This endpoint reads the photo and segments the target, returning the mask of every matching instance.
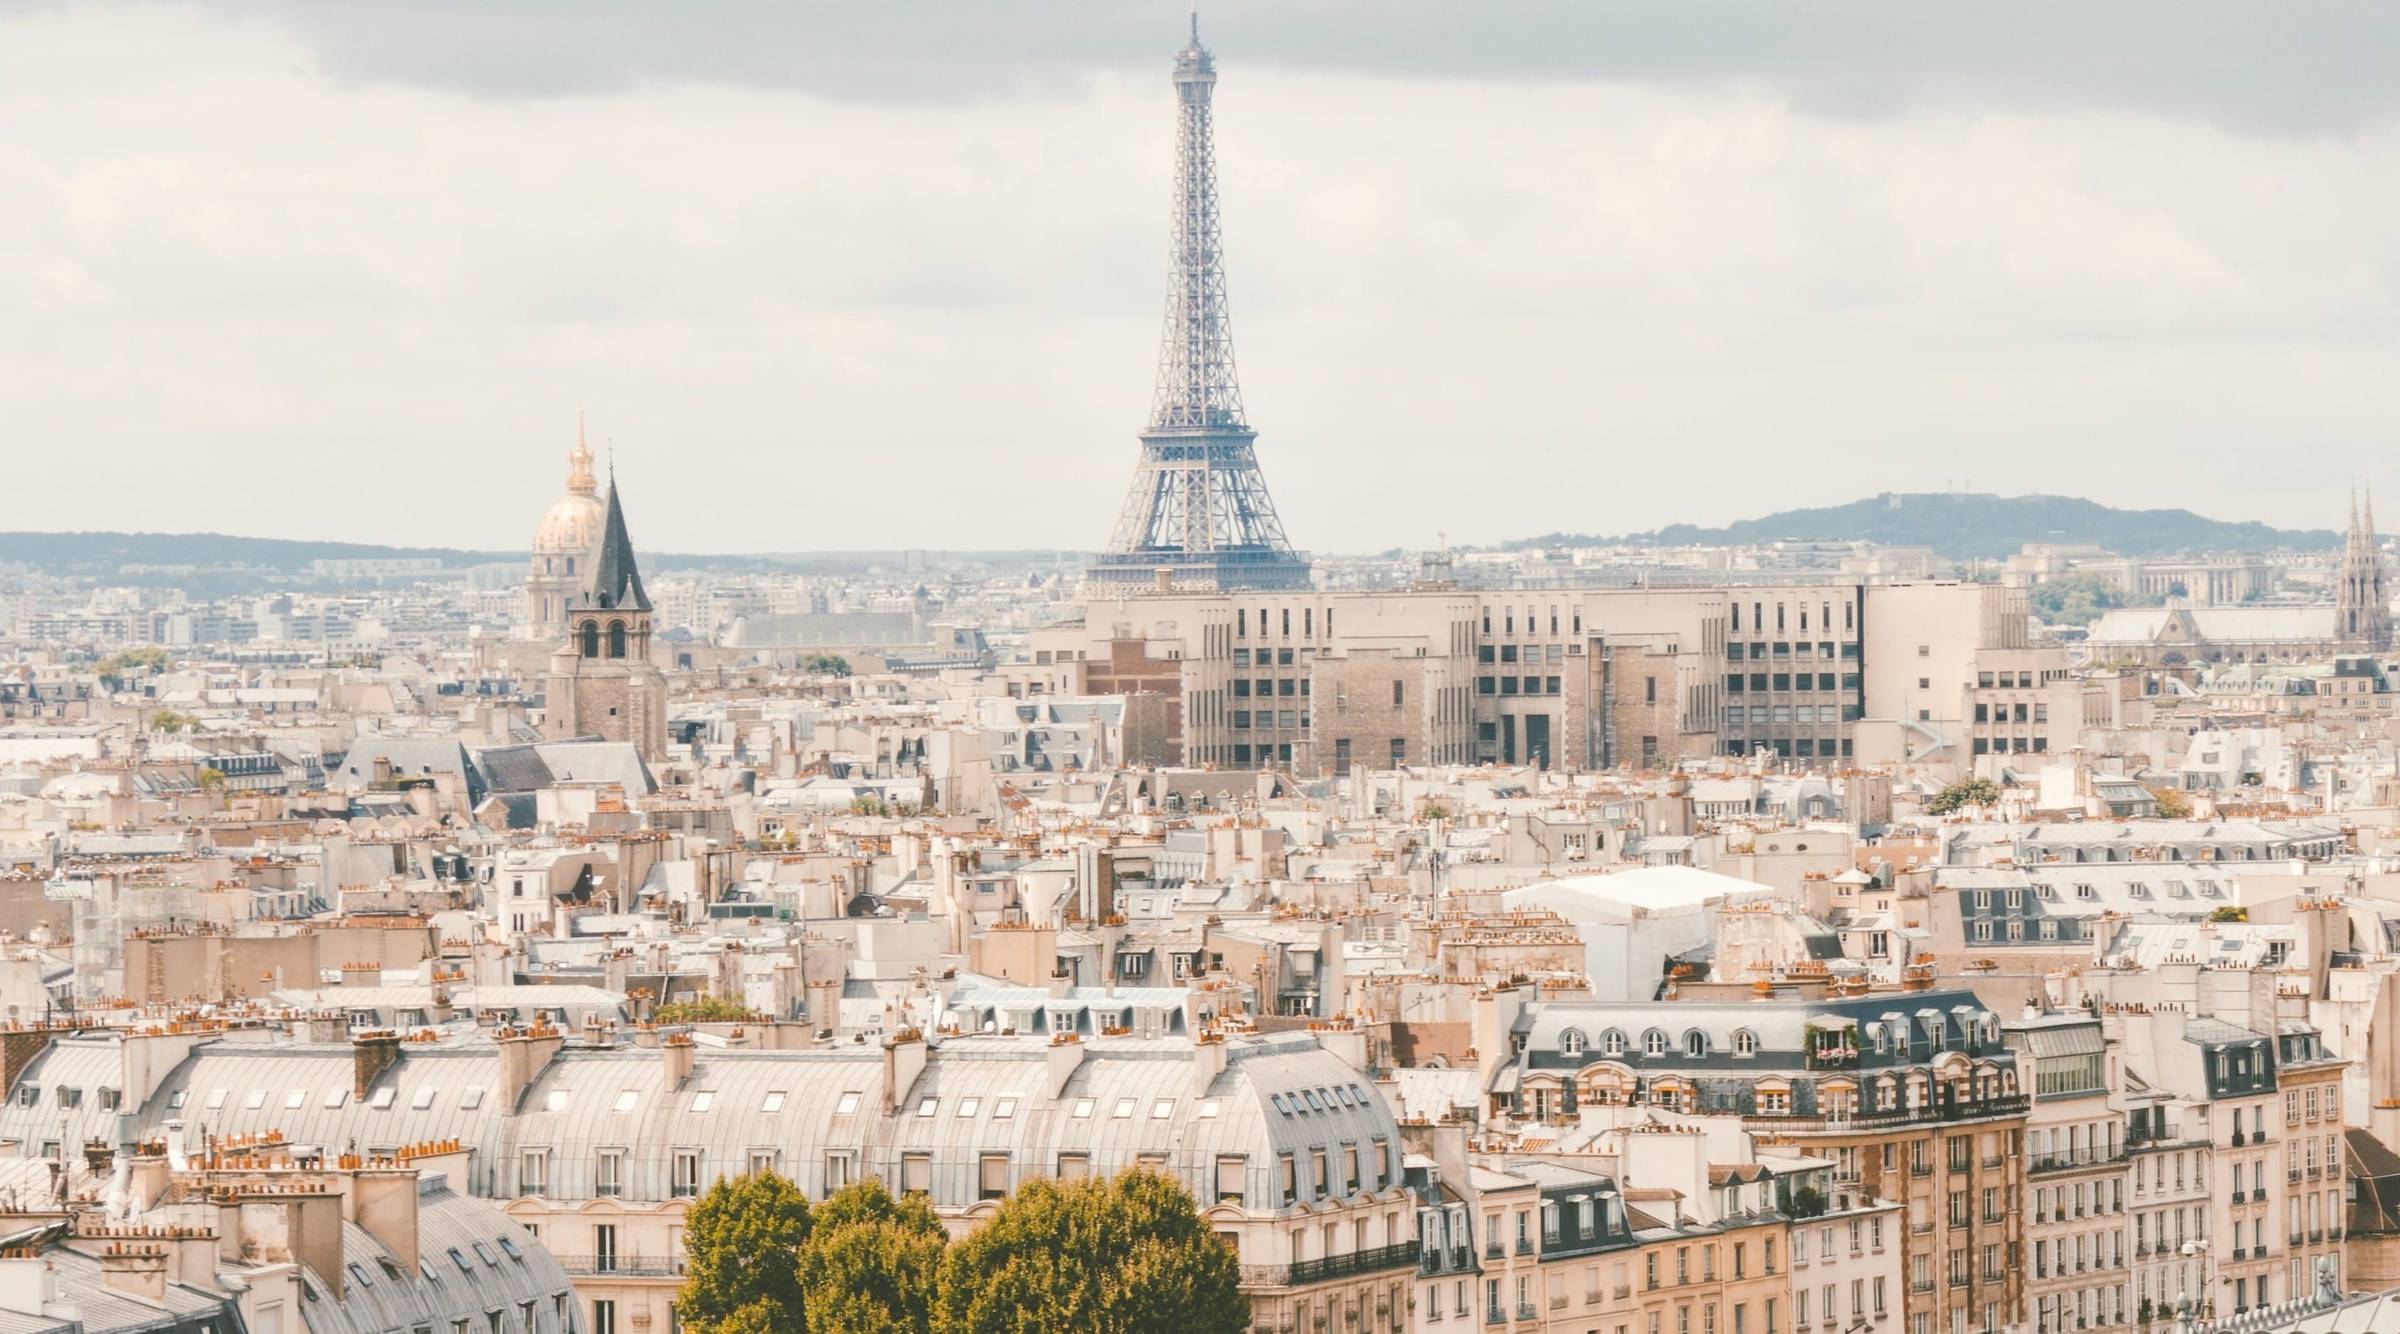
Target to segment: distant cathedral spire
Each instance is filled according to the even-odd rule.
[[[2349,525],[2337,585],[2337,631],[2345,649],[2379,653],[2390,650],[2394,641],[2385,567],[2373,521],[2371,488],[2367,488],[2362,506],[2358,488],[2354,487]]]

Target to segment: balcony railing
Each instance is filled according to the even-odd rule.
[[[2030,1109],[2030,1096],[2020,1094],[1987,1098],[1979,1102],[1963,1103],[1953,1102],[1918,1108],[1903,1107],[1877,1110],[1853,1110],[1840,1115],[1752,1112],[1745,1114],[1746,1119],[1786,1125],[1797,1123],[1806,1125],[1867,1123],[1878,1124],[1967,1120],[1982,1117],[2020,1115]]]
[[[1446,1269],[1464,1272],[1474,1269],[1471,1250],[1464,1244],[1445,1249],[1439,1247],[1425,1248],[1422,1252],[1420,1266],[1422,1272],[1429,1274],[1442,1272]]]
[[[555,1254],[556,1258],[567,1274],[577,1277],[600,1276],[658,1277],[667,1278],[678,1277],[685,1273],[682,1259],[620,1254]]]
[[[2046,1172],[2088,1167],[2107,1166],[2124,1162],[2128,1156],[2122,1149],[2115,1152],[2085,1150],[2031,1155],[2027,1159],[2027,1172]]]
[[[1247,1265],[1242,1267],[1242,1282],[1245,1286],[1264,1287],[1300,1286],[1325,1280],[1415,1266],[1419,1259],[1419,1242],[1409,1242],[1296,1262],[1286,1265]]]

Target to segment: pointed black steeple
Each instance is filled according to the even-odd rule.
[[[572,610],[623,610],[647,612],[652,609],[639,574],[612,471],[608,488],[603,530],[593,557],[591,580]]]

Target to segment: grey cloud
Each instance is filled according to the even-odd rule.
[[[1211,43],[1244,65],[1494,79],[1763,81],[1812,111],[1851,116],[1882,116],[1931,96],[2024,106],[2117,106],[2199,118],[2253,132],[2342,132],[2389,115],[2400,95],[2390,56],[2400,45],[2400,6],[2361,0],[2270,7],[2245,0],[2021,0],[2017,4],[1659,0],[1211,0],[1202,19]],[[950,101],[1041,92],[1101,66],[1161,64],[1180,36],[1180,7],[1109,0],[878,0],[872,3],[741,0],[665,5],[639,0],[358,0],[340,5],[278,0],[229,7],[240,14],[271,13],[305,36],[326,69],[339,77],[422,84],[502,97],[610,93],[646,81],[701,81],[798,88],[827,96],[877,102]]]

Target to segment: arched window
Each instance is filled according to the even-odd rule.
[[[1561,1054],[1568,1057],[1579,1057],[1584,1053],[1586,1042],[1584,1034],[1578,1028],[1568,1028],[1561,1033],[1559,1044]]]
[[[608,656],[613,659],[623,659],[626,655],[626,632],[624,623],[620,621],[611,621],[609,628],[609,649]]]
[[[597,658],[599,654],[599,629],[596,623],[586,622],[581,628],[581,656],[585,658]]]
[[[1758,1048],[1757,1036],[1749,1029],[1738,1029],[1733,1036],[1733,1050],[1735,1055],[1741,1057],[1755,1056]]]
[[[1706,1034],[1697,1028],[1685,1032],[1683,1043],[1685,1054],[1689,1057],[1705,1057],[1709,1052],[1709,1043]]]
[[[1602,1048],[1605,1055],[1613,1057],[1623,1055],[1627,1045],[1625,1035],[1619,1030],[1612,1028],[1604,1032],[1602,1040]]]
[[[1667,1048],[1667,1038],[1663,1031],[1655,1028],[1644,1032],[1643,1045],[1645,1054],[1652,1056],[1664,1055]]]

